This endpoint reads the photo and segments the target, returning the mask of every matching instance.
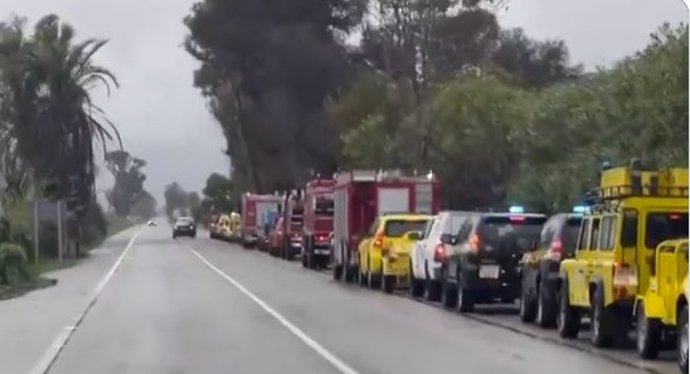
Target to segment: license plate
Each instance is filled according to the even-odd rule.
[[[480,278],[489,279],[498,279],[499,275],[500,267],[496,265],[481,265],[479,271],[479,276]]]
[[[326,255],[330,254],[330,250],[320,250],[316,249],[315,251],[314,249],[314,254],[319,255]]]

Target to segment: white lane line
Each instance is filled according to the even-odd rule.
[[[202,261],[205,265],[229,282],[273,317],[307,345],[315,351],[343,374],[360,374],[349,366],[293,324],[262,300],[237,281],[212,264],[202,255],[193,248],[188,246],[188,249]]]
[[[77,314],[70,325],[63,328],[53,341],[36,366],[32,369],[31,374],[45,374],[49,371],[73,334],[95,303],[104,288],[118,269],[123,260],[141,231],[136,231],[125,248],[111,268],[96,286],[89,302],[84,310]]]

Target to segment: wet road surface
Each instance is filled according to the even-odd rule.
[[[593,354],[514,332],[405,298],[334,283],[326,273],[302,270],[296,262],[290,263],[234,245],[205,238],[208,234],[201,232],[197,239],[171,239],[167,224],[144,229],[124,255],[92,306],[55,359],[49,372],[62,374],[119,373],[372,373],[471,373],[480,372],[510,374],[575,374],[588,373],[627,374],[647,372]]]

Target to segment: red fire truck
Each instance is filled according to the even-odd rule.
[[[262,195],[246,193],[242,197],[242,217],[241,232],[243,245],[248,248],[253,246],[257,243],[259,236],[264,236],[264,231],[268,223],[264,221],[274,212],[280,212],[282,201],[282,196],[272,195]]]
[[[352,282],[359,270],[356,263],[358,242],[368,231],[377,216],[388,213],[410,212],[414,213],[435,214],[440,210],[440,185],[433,173],[423,176],[410,176],[398,171],[372,171],[355,170],[347,172],[339,173],[336,177],[336,184],[334,188],[334,231],[332,240],[333,276],[335,280],[343,279],[347,282]]]
[[[304,239],[301,257],[303,267],[312,269],[321,268],[326,268],[330,259],[331,254],[330,245],[330,236],[333,230],[333,217],[334,211],[333,192],[336,182],[334,179],[327,179],[317,178],[307,183],[304,194],[304,220],[303,235]]]
[[[301,191],[296,190],[286,193],[283,204],[286,208],[283,212],[282,218],[282,244],[280,254],[281,258],[291,261],[302,251],[303,239],[304,213],[304,206]]]

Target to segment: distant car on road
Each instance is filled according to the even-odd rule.
[[[157,225],[155,221],[151,220],[149,220],[147,224],[149,226],[155,226]]]
[[[179,236],[189,236],[193,238],[197,237],[196,236],[196,225],[193,218],[189,217],[180,217],[174,222],[173,228],[172,237],[175,238]]]

